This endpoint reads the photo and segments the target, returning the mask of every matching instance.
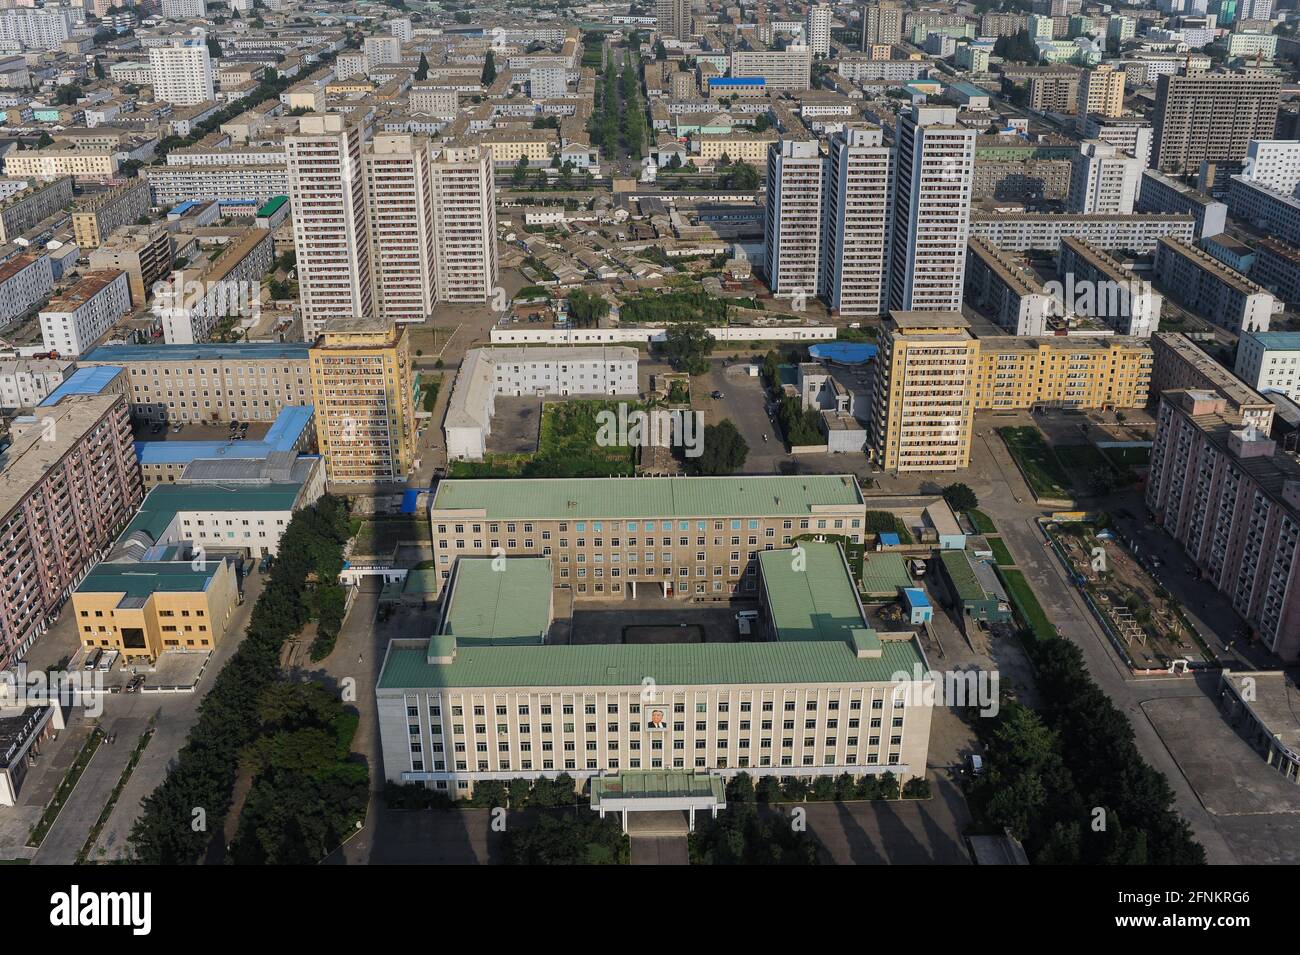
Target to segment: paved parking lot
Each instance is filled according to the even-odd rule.
[[[495,411],[491,424],[491,432],[486,441],[487,453],[529,454],[537,452],[543,399],[535,397],[520,397],[500,396],[495,399]]]
[[[1238,861],[1243,864],[1300,864],[1300,787],[1283,779],[1226,721],[1211,694],[1218,674],[1209,674],[1188,687],[1190,695],[1147,700],[1139,704],[1202,805],[1215,819],[1217,827]]]

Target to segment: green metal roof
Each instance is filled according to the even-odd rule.
[[[947,575],[957,592],[958,598],[963,601],[984,601],[988,596],[979,582],[965,552],[956,550],[939,551],[939,558],[943,563]]]
[[[145,597],[156,592],[180,593],[206,591],[210,581],[221,565],[222,561],[208,561],[197,570],[189,561],[173,562],[146,562],[100,563],[87,576],[77,588],[77,592],[98,593],[122,593],[134,597]]]
[[[725,803],[725,781],[719,776],[686,772],[633,772],[621,772],[615,776],[595,777],[591,779],[590,805],[597,807],[603,798],[613,799],[714,798],[720,803]]]
[[[897,596],[899,589],[909,587],[913,584],[902,555],[891,552],[879,552],[867,551],[864,555],[861,576],[863,593],[875,596]]]
[[[881,656],[859,658],[846,637],[835,642],[801,641],[702,644],[493,646],[457,645],[454,660],[448,664],[429,664],[427,645],[391,646],[378,689],[428,689],[466,687],[639,686],[649,677],[660,686],[813,683],[833,684],[887,682],[899,671],[911,673],[923,660],[914,640],[883,641]]]
[[[460,647],[468,641],[498,646],[503,645],[541,644],[551,623],[552,574],[550,562],[547,558],[512,557],[503,559],[499,569],[493,569],[495,558],[461,558],[457,562],[441,634],[455,637]]]
[[[829,543],[803,543],[802,548],[802,567],[795,564],[801,552],[795,548],[759,552],[759,560],[771,618],[776,630],[776,639],[783,641],[848,641],[851,630],[866,627],[853,583],[838,545]]]
[[[124,533],[129,534],[139,529],[157,541],[179,511],[292,511],[302,486],[298,484],[238,485],[209,484],[193,485],[162,484],[153,488],[143,501],[140,509]]]
[[[567,519],[701,518],[768,515],[807,516],[817,505],[859,505],[864,502],[853,475],[780,477],[649,477],[629,478],[445,480],[439,483],[432,504],[433,510],[484,509],[489,520]]]

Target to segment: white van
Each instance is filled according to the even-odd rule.
[[[759,613],[757,610],[743,610],[736,613],[736,619],[753,621],[758,619]]]
[[[111,649],[102,651],[98,664],[98,670],[107,672],[112,668],[119,654],[117,650]]]
[[[984,770],[983,757],[977,754],[973,754],[969,757],[970,771],[972,776],[980,776]]]
[[[86,655],[83,664],[83,670],[90,671],[95,669],[101,655],[100,649],[90,649]]]

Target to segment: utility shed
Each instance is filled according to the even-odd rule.
[[[948,550],[939,552],[939,565],[942,569],[943,576],[956,603],[961,609],[964,616],[974,620],[993,623],[1010,621],[1012,615],[1010,605],[991,567],[974,559],[965,551]]]

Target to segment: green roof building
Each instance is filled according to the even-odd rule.
[[[392,782],[420,783],[464,797],[478,781],[567,774],[590,785],[594,811],[721,808],[726,777],[739,773],[805,776],[890,771],[902,776],[924,774],[930,721],[928,664],[914,634],[880,634],[868,626],[849,565],[839,544],[803,542],[802,546],[760,551],[756,563],[768,639],[735,642],[733,627],[699,642],[623,643],[545,642],[552,614],[553,564],[549,558],[460,558],[452,568],[435,637],[392,641],[376,688],[385,773]],[[597,507],[577,482],[559,482],[584,518],[636,509],[621,489],[603,488]],[[512,504],[493,489],[463,488],[438,499],[467,506],[472,499],[503,521]],[[837,483],[802,478],[810,484],[802,501],[782,484],[776,486],[792,508],[829,495]],[[718,495],[723,484],[699,491],[664,484],[650,491],[694,502],[697,494]],[[772,493],[772,486],[746,479],[743,494]],[[550,494],[550,489],[523,488],[523,493]],[[488,481],[446,484],[549,483]],[[517,516],[516,535],[529,533]]]

